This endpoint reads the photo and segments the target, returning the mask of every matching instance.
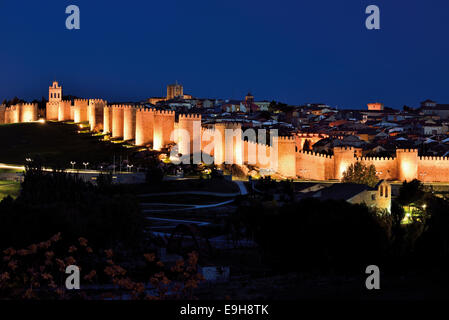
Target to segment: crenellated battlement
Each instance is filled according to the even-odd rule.
[[[355,148],[351,146],[340,146],[338,147],[334,147],[334,152],[336,151],[340,152],[349,151],[355,151]]]
[[[108,106],[112,108],[113,109],[119,110],[132,109],[136,109],[137,111],[137,107],[136,107],[132,105],[125,105],[121,104],[119,105],[110,105]]]
[[[98,104],[105,104],[106,106],[107,102],[108,101],[101,99],[89,99],[89,105]]]
[[[7,106],[5,110],[8,111],[13,111],[18,109],[19,107],[19,105],[10,105],[12,106]]]
[[[276,136],[278,137],[274,137],[274,141],[277,141],[279,143],[290,143],[295,142],[295,137],[293,136]]]
[[[193,120],[197,121],[202,119],[201,114],[180,114],[179,116],[179,120]]]
[[[154,113],[156,109],[152,108],[139,108],[138,107],[137,112],[148,113]]]
[[[75,105],[78,104],[88,104],[89,102],[89,100],[87,99],[74,99],[74,103]]]
[[[449,161],[449,157],[435,156],[420,156],[417,158],[421,161]]]
[[[356,161],[365,161],[369,162],[382,161],[394,161],[397,159],[394,157],[355,157]]]
[[[154,113],[155,115],[160,116],[175,116],[175,111],[167,110],[156,110]]]
[[[21,105],[25,107],[33,107],[37,106],[37,103],[22,103]]]
[[[137,108],[133,105],[121,105],[121,107],[125,110],[133,109],[137,110]]]
[[[333,157],[332,155],[324,154],[315,152],[313,151],[301,150],[296,152],[299,154],[302,154],[311,156],[316,157],[332,159]]]
[[[418,153],[418,149],[396,149],[396,153],[416,153],[416,154]]]

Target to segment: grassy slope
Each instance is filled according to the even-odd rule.
[[[9,195],[15,198],[16,197],[19,195],[20,185],[20,183],[19,182],[7,181],[0,181],[0,201],[5,197]]]
[[[47,165],[59,164],[68,167],[69,161],[75,161],[80,165],[83,161],[87,161],[93,164],[97,164],[101,162],[112,162],[113,155],[120,156],[126,156],[126,153],[131,151],[118,145],[101,141],[102,137],[96,137],[86,133],[78,134],[78,127],[75,125],[49,122],[44,124],[38,123],[29,123],[0,125],[0,162],[11,164],[25,164],[25,159],[28,157],[32,158],[39,154]]]

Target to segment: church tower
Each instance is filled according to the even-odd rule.
[[[52,86],[49,87],[49,102],[58,102],[62,101],[62,86],[59,86],[58,82],[56,81],[54,81],[52,85]]]

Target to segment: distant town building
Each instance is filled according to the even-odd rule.
[[[166,98],[162,97],[153,97],[151,98],[150,98],[146,101],[149,103],[153,105],[155,105],[159,102],[164,101],[166,101]]]
[[[366,106],[368,106],[368,110],[371,111],[383,111],[384,109],[384,104],[382,103],[370,103]]]
[[[175,83],[177,84],[172,84],[167,86],[167,100],[170,100],[179,97],[184,97],[183,90],[183,86],[179,84]]]
[[[440,117],[442,119],[449,119],[449,104],[438,104],[437,102],[430,100],[426,100],[422,102],[421,103],[421,111],[422,111],[424,115],[432,115]]]
[[[329,187],[319,190],[312,194],[312,198],[318,198],[322,200],[344,200],[352,204],[364,204],[371,207],[383,210],[391,211],[391,186],[386,180],[382,180],[373,188],[365,185],[349,183],[335,184]]]

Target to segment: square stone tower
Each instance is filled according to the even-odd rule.
[[[49,87],[49,102],[58,102],[62,101],[62,86],[59,86],[58,82],[56,81],[54,81],[52,85],[52,86]]]
[[[177,84],[172,84],[167,86],[167,100],[169,100],[178,97],[183,97],[183,86],[179,84],[175,83]]]

